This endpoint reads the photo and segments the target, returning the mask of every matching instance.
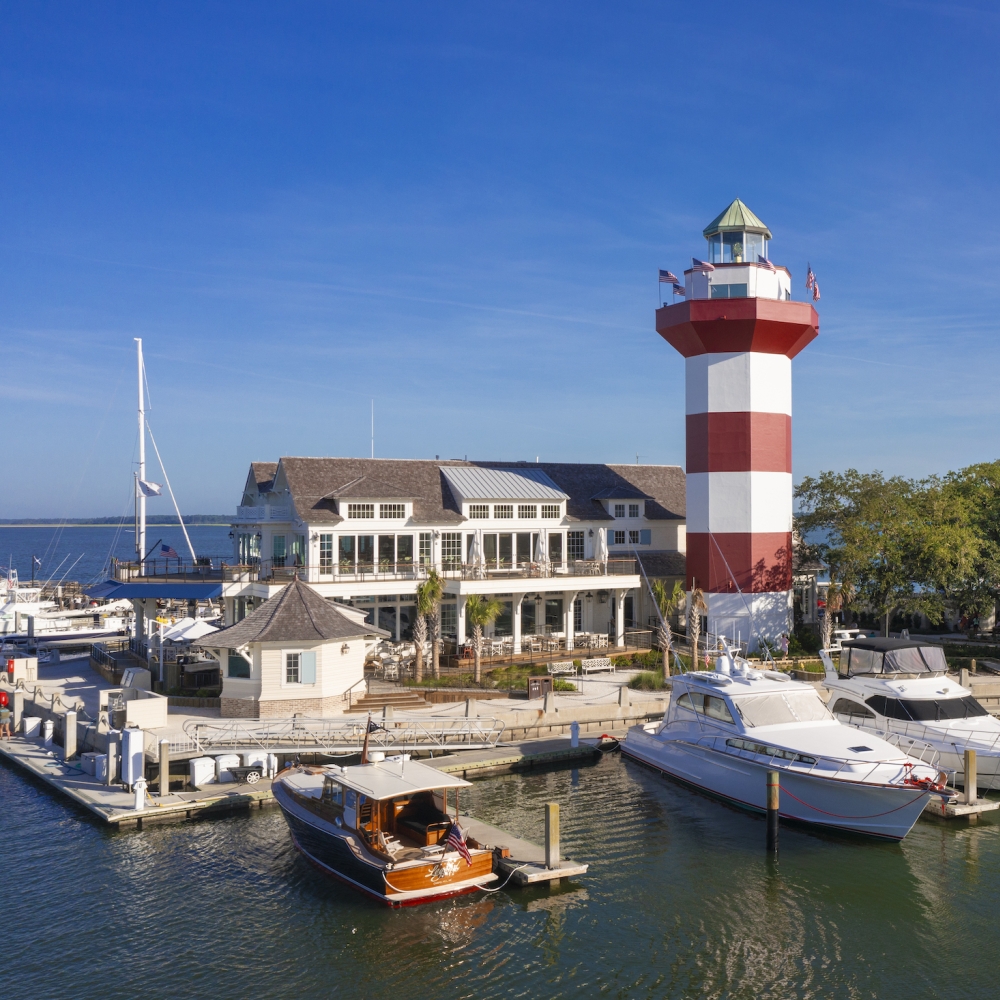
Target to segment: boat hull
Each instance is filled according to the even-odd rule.
[[[785,819],[830,829],[897,841],[905,837],[925,807],[930,792],[909,787],[877,784],[825,777],[781,769],[780,816]],[[773,768],[756,761],[692,743],[657,739],[636,726],[622,745],[622,753],[690,786],[745,808],[761,812],[766,811],[766,774]]]
[[[413,905],[476,891],[498,878],[492,871],[492,856],[485,853],[473,854],[473,865],[464,879],[460,877],[467,866],[464,860],[446,861],[441,864],[391,868],[369,853],[356,832],[339,828],[317,816],[299,803],[284,789],[279,781],[274,784],[273,793],[286,821],[295,847],[316,867],[369,897],[389,906]]]

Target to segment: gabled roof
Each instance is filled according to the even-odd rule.
[[[278,467],[278,463],[270,462],[253,462],[251,465],[251,475],[257,487],[259,493],[264,493],[268,492],[273,482]]]
[[[192,645],[201,647],[238,648],[252,642],[304,642],[358,638],[367,635],[389,636],[388,632],[366,624],[358,624],[344,616],[337,608],[296,577],[291,583],[237,624],[194,641]]]
[[[623,483],[615,486],[607,487],[597,493],[591,498],[592,500],[619,499],[648,499],[647,495],[641,491],[629,485]]]
[[[569,499],[568,494],[559,489],[546,472],[538,466],[516,469],[492,468],[476,466],[443,467],[442,472],[456,494],[464,499],[486,500],[495,499],[526,500],[553,500],[558,501]]]
[[[412,488],[393,483],[368,475],[362,475],[327,494],[327,498],[336,499],[358,498],[369,499],[397,499],[412,500],[417,499],[417,495],[413,492]]]
[[[731,231],[746,231],[760,233],[771,239],[771,233],[765,224],[739,199],[735,200],[703,230],[703,235],[707,238],[720,232]]]
[[[543,474],[565,497],[568,520],[605,521],[613,518],[594,496],[602,491],[636,490],[645,499],[646,518],[656,520],[683,520],[685,516],[685,475],[680,466],[626,465],[470,461],[283,457],[280,462],[282,479],[288,484],[298,517],[310,525],[339,525],[343,520],[333,494],[358,481],[360,490],[365,490],[363,479],[371,476],[370,482],[379,481],[413,499],[413,524],[418,525],[461,525],[465,520],[447,475],[456,470],[508,471],[522,476]]]

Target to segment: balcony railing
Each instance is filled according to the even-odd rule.
[[[137,562],[112,561],[111,578],[120,582],[169,579],[178,582],[205,582],[252,581],[258,579],[259,566],[227,564],[221,557],[207,556],[194,561],[177,559],[146,559],[141,567]]]
[[[286,521],[290,519],[291,510],[289,505],[262,505],[258,506],[237,506],[236,521],[254,523],[266,521]]]

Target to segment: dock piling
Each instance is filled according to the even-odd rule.
[[[574,720],[571,724],[570,730],[571,736],[571,748],[577,748],[579,745],[579,735],[580,729],[579,722]]]
[[[159,744],[159,794],[161,798],[169,796],[169,776],[170,744],[168,739],[162,739]]]
[[[548,869],[557,869],[560,865],[560,825],[559,812],[560,808],[557,803],[546,803],[545,810],[545,864]]]
[[[977,769],[976,750],[967,748],[964,752],[965,798],[966,804],[973,805],[977,803],[978,799],[977,778]]]
[[[64,718],[64,750],[63,759],[67,761],[71,759],[76,755],[77,747],[77,711],[67,711]]]
[[[20,732],[23,713],[24,693],[20,690],[15,690],[13,694],[12,705],[12,710],[13,716],[12,718],[13,732]]]
[[[778,771],[767,771],[766,825],[766,849],[768,854],[777,854],[778,848],[779,815],[780,795],[780,776]]]

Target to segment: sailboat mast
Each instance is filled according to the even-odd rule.
[[[140,566],[139,575],[145,575],[141,562],[145,554],[146,542],[146,497],[139,485],[139,480],[146,481],[145,458],[145,422],[143,358],[141,338],[134,338],[137,344],[138,388],[138,419],[139,465],[136,486],[137,523],[136,536],[136,547]]]

